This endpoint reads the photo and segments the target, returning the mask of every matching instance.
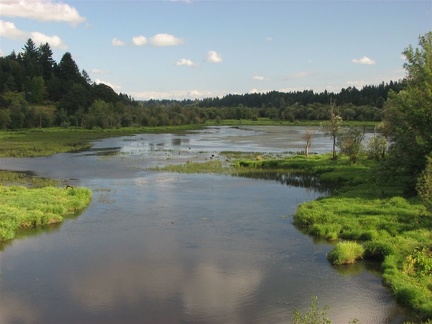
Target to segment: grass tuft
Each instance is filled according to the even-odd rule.
[[[336,246],[327,256],[328,259],[332,264],[337,265],[352,264],[356,262],[357,260],[362,258],[364,253],[364,249],[362,245],[358,243],[350,241],[343,242],[339,242]]]

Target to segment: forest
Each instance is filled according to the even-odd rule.
[[[266,118],[277,121],[328,120],[330,103],[336,103],[344,121],[382,121],[383,106],[391,92],[397,93],[406,87],[406,80],[391,81],[387,83],[364,86],[361,90],[354,87],[343,88],[339,93],[327,92],[317,93],[311,90],[292,92],[284,92],[272,91],[265,93],[231,94],[221,97],[187,100],[159,100],[137,101],[127,94],[117,93],[107,84],[93,82],[85,70],[80,70],[70,53],[66,52],[58,63],[53,58],[53,53],[48,43],[38,46],[29,38],[18,55],[14,50],[10,55],[0,57],[0,129],[12,129],[59,126],[76,126],[91,129],[96,127],[103,128],[138,126],[176,126],[190,124],[200,124],[210,120],[217,122],[226,119],[241,119],[256,120]]]

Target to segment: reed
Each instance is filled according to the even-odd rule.
[[[341,242],[337,243],[336,247],[327,255],[328,260],[335,265],[339,265],[352,264],[356,262],[357,260],[362,258],[364,253],[364,249],[362,245],[356,242],[348,241],[344,241],[346,242]]]

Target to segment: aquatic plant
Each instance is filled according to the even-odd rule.
[[[296,309],[292,312],[293,324],[330,324],[332,323],[331,319],[327,317],[327,313],[329,309],[329,306],[325,305],[322,309],[318,307],[317,303],[318,301],[318,297],[314,296],[311,298],[311,302],[307,311],[303,313]],[[353,319],[349,321],[349,324],[355,324],[360,322],[356,319]]]
[[[308,310],[304,314],[297,309],[295,309],[292,313],[293,320],[293,324],[331,324],[332,322],[327,316],[327,311],[329,310],[329,306],[325,306],[321,309],[317,306],[318,297],[313,296]]]
[[[346,242],[341,242],[337,243],[336,247],[327,255],[328,260],[333,264],[336,265],[351,264],[355,263],[358,259],[362,258],[364,253],[364,249],[362,245],[356,242],[348,241],[344,241]]]

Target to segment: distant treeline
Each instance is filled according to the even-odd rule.
[[[52,58],[53,54],[48,42],[37,47],[30,38],[18,54],[14,52],[7,56],[0,57],[0,129],[14,129],[36,127],[65,126],[70,125],[90,128],[97,127],[103,128],[133,126],[156,126],[198,124],[207,120],[238,119],[249,119],[254,120],[264,117],[276,120],[294,121],[299,120],[327,120],[330,102],[336,103],[344,120],[375,121],[381,120],[383,106],[390,91],[398,92],[405,87],[405,80],[366,86],[359,90],[354,87],[343,89],[338,93],[324,91],[319,93],[309,90],[285,93],[276,91],[238,95],[231,94],[221,97],[190,100],[160,100],[136,101],[129,95],[115,92],[111,87],[105,84],[92,82],[85,70],[80,71],[71,54],[66,52],[58,63]]]
[[[317,93],[312,90],[308,90],[293,92],[283,92],[273,91],[265,93],[230,94],[223,97],[207,98],[199,101],[185,100],[178,103],[184,105],[188,105],[195,103],[200,107],[204,108],[213,107],[236,107],[241,106],[253,108],[267,108],[271,107],[278,108],[284,108],[294,105],[300,105],[304,106],[315,103],[324,104],[330,104],[331,100],[339,105],[347,104],[351,104],[355,106],[370,106],[382,108],[387,98],[390,91],[398,92],[404,88],[406,82],[403,80],[399,81],[390,81],[388,84],[383,82],[378,85],[368,85],[359,90],[355,87],[344,88],[338,93],[330,92],[326,91]],[[166,105],[172,103],[172,100],[151,100],[146,103],[155,105],[162,104]]]

